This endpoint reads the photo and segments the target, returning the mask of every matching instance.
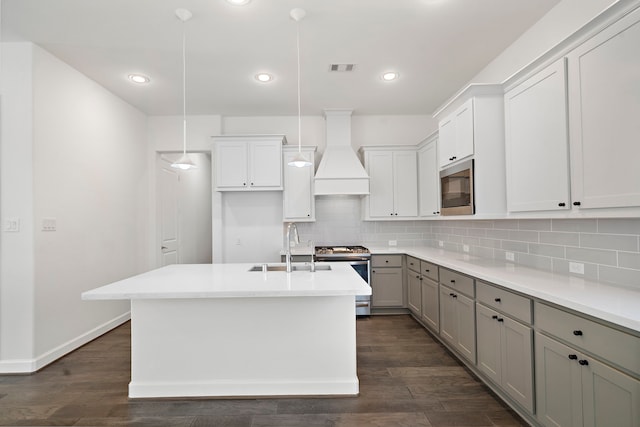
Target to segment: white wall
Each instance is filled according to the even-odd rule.
[[[33,355],[34,326],[33,321],[34,264],[33,243],[33,180],[32,149],[33,133],[32,122],[33,116],[32,71],[33,53],[31,44],[23,43],[1,43],[2,64],[0,84],[0,203],[2,222],[12,219],[20,220],[20,232],[0,231],[0,371],[10,372],[14,370],[20,370],[23,363],[28,364]]]
[[[282,192],[266,191],[268,192],[225,192],[222,196],[222,244],[223,258],[215,261],[228,263],[237,262],[278,262],[280,258],[280,252],[282,248],[283,224]]]
[[[477,83],[500,83],[569,36],[595,17],[608,7],[616,2],[616,0],[563,0],[537,22],[474,77],[470,82]]]
[[[39,47],[34,47],[34,145],[35,295],[35,356],[40,356],[129,311],[127,301],[87,302],[80,300],[81,292],[142,272],[145,265],[144,259],[147,239],[144,224],[147,202],[147,171],[141,165],[146,164],[146,116],[136,109]],[[56,218],[57,231],[41,231],[41,224],[44,218]]]
[[[147,212],[146,123],[145,115],[37,46],[29,44],[4,44],[3,48],[2,99],[2,216],[21,218],[21,232],[12,234],[2,233],[1,286],[0,371],[29,371],[40,367],[91,339],[128,318],[129,306],[127,302],[85,302],[80,299],[81,292],[141,272],[145,265],[148,236],[144,226]],[[42,231],[42,221],[54,217],[58,228],[54,231]]]

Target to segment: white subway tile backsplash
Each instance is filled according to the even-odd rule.
[[[494,228],[496,229],[500,229],[507,230],[511,229],[515,230],[518,229],[518,220],[494,220]]]

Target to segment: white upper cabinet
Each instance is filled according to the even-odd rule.
[[[370,179],[370,194],[364,198],[365,208],[365,218],[398,218],[417,217],[418,211],[418,184],[416,147],[405,148],[399,147],[361,147],[364,154],[365,166]]]
[[[266,136],[234,136],[214,137],[215,147],[216,185],[216,191],[256,191],[283,190],[282,177],[282,145],[287,143],[283,135],[268,135]]]
[[[308,167],[301,167],[289,166],[288,162],[292,160],[298,153],[298,148],[294,146],[283,148],[284,170],[283,211],[283,221],[288,222],[294,222],[315,221],[315,200],[313,188],[314,188],[314,159],[315,147],[302,147],[302,153],[304,157],[312,162],[312,166]]]
[[[473,98],[469,99],[452,113],[439,122],[439,140],[440,148],[439,165],[442,167],[473,155],[474,151],[474,125]]]
[[[424,217],[435,216],[439,215],[440,208],[439,179],[439,173],[437,151],[438,136],[434,135],[426,140],[418,147],[418,172],[419,202],[419,216]]]
[[[474,175],[473,179],[474,189],[475,218],[503,216],[506,212],[504,117],[504,89],[502,84],[472,84],[461,91],[437,111],[433,115],[439,122],[438,147],[437,149],[440,169],[458,164],[463,160],[474,159]]]
[[[507,207],[509,212],[553,210],[565,210],[570,208],[568,144],[566,62],[563,58],[509,90],[505,94],[505,142],[507,185]]]
[[[573,203],[581,209],[594,208],[640,207],[640,8],[636,10],[571,51],[568,56],[570,99],[570,131],[572,155],[572,177]]]

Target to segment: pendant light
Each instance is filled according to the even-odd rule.
[[[197,167],[186,152],[187,136],[186,109],[186,46],[185,23],[192,17],[192,13],[188,10],[184,9],[176,9],[175,14],[182,22],[182,53],[183,77],[182,81],[183,103],[183,155],[175,162],[171,164],[171,167],[183,170],[188,170]]]
[[[313,164],[303,156],[301,150],[301,112],[300,79],[300,39],[299,22],[304,18],[306,14],[305,10],[299,8],[295,8],[290,11],[291,18],[296,21],[297,49],[297,95],[298,117],[298,152],[291,161],[287,162],[289,166],[302,167],[309,167]]]

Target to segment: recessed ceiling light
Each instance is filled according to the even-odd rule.
[[[264,83],[272,81],[274,77],[271,75],[267,73],[260,73],[255,76],[255,77],[257,81]]]
[[[247,4],[252,0],[227,0],[227,2],[233,5],[242,6]]]
[[[382,79],[385,81],[391,81],[396,80],[399,76],[400,75],[396,72],[386,72],[382,75]]]
[[[147,76],[140,74],[129,74],[128,76],[129,80],[135,83],[140,84],[145,84],[150,82],[150,78]]]

